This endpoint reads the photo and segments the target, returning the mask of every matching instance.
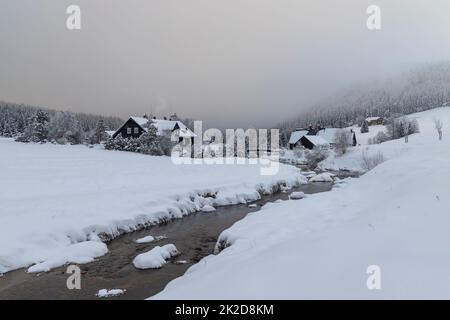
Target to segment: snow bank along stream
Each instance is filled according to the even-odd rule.
[[[328,191],[332,188],[332,183],[313,183],[302,185],[288,192],[266,195],[251,205],[241,204],[230,206],[218,207],[214,212],[200,212],[160,225],[152,226],[135,232],[122,235],[108,243],[109,252],[91,263],[80,265],[82,272],[82,290],[67,290],[66,285],[67,275],[64,268],[56,268],[46,273],[36,274],[30,274],[20,270],[13,271],[6,274],[0,279],[0,299],[94,299],[98,298],[119,299],[144,299],[159,292],[172,280],[184,274],[187,269],[204,257],[213,253],[219,236],[222,232],[249,213],[258,211],[264,204],[282,199],[287,200],[291,192],[296,191],[308,194]],[[174,244],[180,252],[178,256],[171,258],[161,269],[153,269],[139,270],[133,266],[133,260],[140,254],[148,252],[157,246],[163,246],[170,243]],[[111,288],[125,290],[122,295],[99,295],[100,290]],[[150,241],[140,241],[136,241],[143,238]],[[153,242],[148,236],[153,236]]]

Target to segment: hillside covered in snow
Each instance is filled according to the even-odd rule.
[[[417,119],[420,126],[420,133],[410,136],[408,144],[402,139],[387,142],[377,145],[362,145],[342,157],[334,157],[325,161],[322,166],[346,167],[359,170],[362,153],[383,152],[386,161],[359,178],[337,184],[331,192],[311,195],[301,200],[294,200],[268,204],[259,211],[251,214],[222,233],[219,242],[227,246],[220,254],[208,256],[189,269],[185,275],[169,283],[163,292],[152,298],[159,299],[290,299],[338,298],[375,299],[433,298],[448,299],[450,295],[450,190],[447,185],[450,178],[450,145],[446,130],[450,125],[450,108],[446,107],[409,115]],[[436,118],[441,119],[444,125],[444,137],[440,142],[432,121]],[[377,270],[377,287],[371,286],[373,270]]]

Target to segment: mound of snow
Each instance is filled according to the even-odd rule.
[[[133,264],[136,268],[141,269],[155,269],[160,268],[167,263],[167,260],[174,256],[180,254],[174,244],[168,244],[161,247],[158,246],[147,252],[139,255],[133,260]]]
[[[327,172],[323,172],[325,173],[318,174],[310,178],[309,182],[333,182],[333,174]]]
[[[206,205],[202,207],[201,210],[203,212],[212,212],[217,210],[213,207],[214,206],[209,205]]]
[[[113,289],[109,290],[105,289],[100,289],[96,295],[96,296],[100,298],[104,298],[118,296],[123,294],[127,291],[124,289]]]
[[[102,256],[108,252],[106,244],[96,241],[86,241],[71,245],[67,247],[62,251],[56,254],[50,258],[42,262],[36,264],[28,268],[28,272],[32,273],[43,272],[47,272],[54,268],[56,268],[70,263],[79,264],[83,264],[91,262],[97,257]]]
[[[303,199],[305,196],[304,192],[292,192],[289,196],[289,198],[294,200]]]
[[[136,240],[135,242],[139,244],[148,243],[155,241],[155,237],[154,237],[150,235],[148,236],[146,236],[142,238]]]

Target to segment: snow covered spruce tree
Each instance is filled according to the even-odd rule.
[[[369,124],[367,120],[364,120],[362,123],[360,131],[361,133],[365,133],[369,132]]]
[[[49,119],[49,116],[47,112],[40,110],[39,110],[36,115],[32,125],[32,132],[31,141],[34,142],[44,142],[47,140],[48,136],[48,131],[47,127]]]
[[[164,155],[164,152],[161,146],[161,140],[157,133],[157,128],[152,125],[148,125],[147,128],[147,132],[143,133],[137,140],[139,145],[140,150],[137,152],[140,152],[144,154],[155,155]]]
[[[106,141],[107,137],[105,124],[103,119],[100,119],[97,123],[96,127],[95,132],[91,140],[92,143],[94,144],[98,144],[102,142]]]
[[[43,142],[47,141],[48,137],[48,131],[47,127],[48,125],[49,117],[48,113],[40,109],[33,118],[32,122],[26,127],[22,135],[17,138],[16,141],[23,142]]]

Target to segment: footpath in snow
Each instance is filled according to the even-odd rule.
[[[279,183],[286,183],[289,187],[306,180],[296,168],[282,164],[276,176],[261,176],[259,165],[174,165],[169,157],[154,157],[138,154],[91,149],[84,146],[72,146],[28,144],[19,143],[9,139],[0,139],[0,274],[15,269],[40,263],[29,271],[40,272],[68,262],[87,262],[107,251],[106,247],[92,242],[100,242],[99,235],[105,234],[111,237],[134,230],[140,226],[157,223],[163,220],[178,218],[190,213],[214,206],[248,202],[260,198],[260,193],[271,192],[277,189]],[[90,240],[84,245],[76,244]]]
[[[450,136],[444,132],[444,139],[439,142],[433,124],[433,118],[438,117],[444,122],[444,128],[450,128],[450,108],[441,108],[413,115],[419,122],[421,133],[410,136],[408,145],[402,139],[372,146],[362,146],[354,149],[347,155],[326,160],[326,166],[347,166],[351,169],[357,169],[363,151],[372,153],[382,151],[387,160],[360,178],[339,185],[331,192],[311,195],[301,200],[293,200],[266,205],[262,210],[251,214],[222,233],[218,242],[228,246],[220,254],[208,256],[189,269],[184,276],[170,282],[164,290],[152,299],[277,299],[348,298],[367,299],[450,298],[450,188]],[[378,270],[380,290],[369,290],[367,282],[373,274],[367,274],[368,270]]]

